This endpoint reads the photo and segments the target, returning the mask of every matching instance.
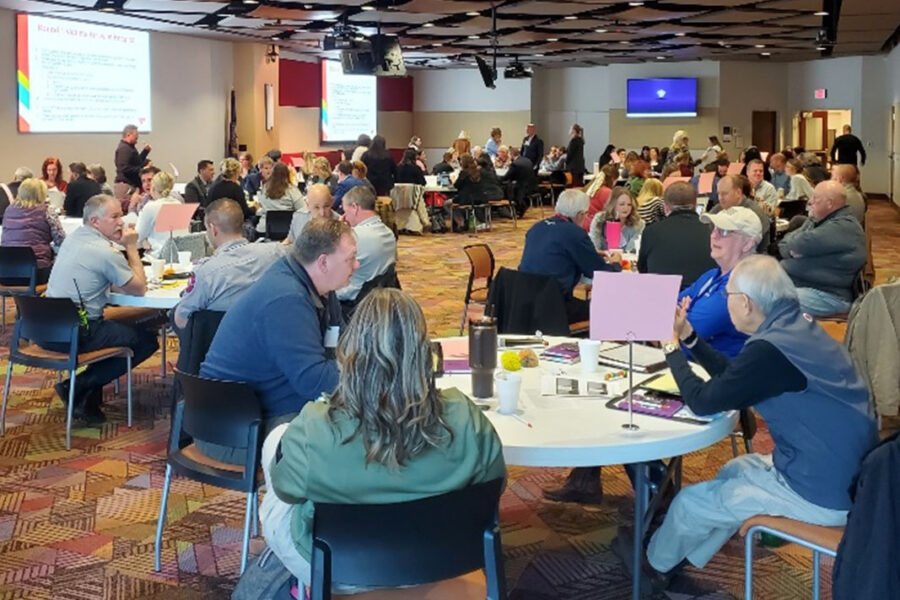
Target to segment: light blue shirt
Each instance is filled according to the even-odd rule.
[[[771,183],[776,189],[783,189],[785,196],[790,192],[791,186],[790,188],[791,178],[783,171],[779,172],[772,169],[771,172]]]
[[[496,158],[498,153],[499,145],[491,136],[485,143],[484,147],[484,151],[489,154],[492,158]]]

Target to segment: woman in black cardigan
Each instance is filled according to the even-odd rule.
[[[405,150],[403,158],[397,167],[395,181],[396,184],[411,184],[426,185],[426,181],[423,172],[417,163],[418,152],[414,147],[409,147]]]
[[[573,181],[572,184],[575,187],[583,187],[585,170],[584,147],[583,128],[576,123],[572,125],[571,136],[566,153],[566,170],[572,174]]]
[[[386,148],[386,139],[380,135],[376,135],[373,139],[370,148],[363,154],[361,159],[367,168],[367,177],[374,187],[377,196],[388,196],[395,182],[397,173],[397,167]]]

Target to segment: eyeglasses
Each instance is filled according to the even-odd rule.
[[[720,237],[726,237],[732,233],[735,231],[731,230],[727,230],[723,229],[716,227],[712,230],[714,234]]]
[[[742,292],[731,292],[726,290],[725,292],[726,296],[739,295],[743,295],[745,296],[746,294]]]

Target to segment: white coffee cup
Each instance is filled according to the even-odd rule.
[[[521,387],[521,376],[517,374],[508,372],[501,372],[495,375],[495,382],[498,400],[499,400],[497,411],[502,414],[516,414]]]
[[[587,373],[593,373],[598,371],[598,361],[601,342],[596,340],[590,340],[587,339],[578,341],[579,352],[582,372]]]
[[[151,273],[151,277],[156,280],[160,280],[162,278],[165,267],[165,259],[150,258]]]
[[[178,251],[178,259],[179,265],[184,266],[190,266],[192,263],[191,258],[193,254],[189,251]]]

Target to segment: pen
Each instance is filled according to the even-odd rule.
[[[529,428],[533,428],[532,424],[526,420],[522,417],[516,414],[512,414],[514,415],[511,415],[514,419],[524,424]]]

